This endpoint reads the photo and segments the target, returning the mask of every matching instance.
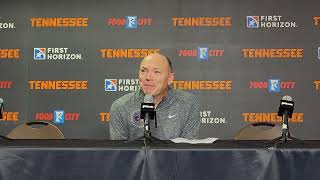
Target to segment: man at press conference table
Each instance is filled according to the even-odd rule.
[[[171,85],[174,79],[174,75],[171,62],[169,58],[161,54],[150,54],[143,59],[139,68],[139,78],[140,90],[127,94],[114,101],[111,107],[110,112],[109,130],[111,140],[132,140],[143,136],[144,132],[144,124],[143,119],[140,119],[140,112],[141,104],[144,100],[145,95],[149,94],[153,96],[155,106],[156,116],[158,127],[151,125],[151,132],[153,137],[165,140],[172,139],[180,137],[190,139],[198,138],[200,125],[199,106],[198,98],[193,94],[180,90],[173,89],[170,85]]]

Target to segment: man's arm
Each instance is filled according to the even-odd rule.
[[[115,104],[116,103],[113,103],[110,109],[110,113],[109,128],[110,139],[113,140],[127,140],[129,137],[126,123],[124,119],[122,117],[120,113]]]
[[[189,102],[190,103],[190,108],[189,113],[182,130],[181,137],[188,139],[195,139],[199,137],[200,121],[200,114],[199,116],[200,110],[200,104],[198,98],[193,98],[193,101]]]

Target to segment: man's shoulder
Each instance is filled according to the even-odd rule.
[[[131,101],[132,102],[133,102],[135,98],[136,92],[132,92],[127,94],[126,94],[117,99],[112,103],[112,107],[114,108],[118,108],[129,105]]]
[[[176,95],[180,100],[189,102],[192,101],[197,101],[198,97],[195,95],[189,92],[183,90],[175,89],[174,91]]]

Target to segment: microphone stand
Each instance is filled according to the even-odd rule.
[[[136,141],[139,140],[143,140],[146,146],[154,141],[163,143],[167,143],[165,141],[157,138],[153,136],[152,135],[150,125],[150,120],[154,119],[155,128],[159,127],[157,125],[156,111],[152,108],[149,109],[149,108],[144,109],[142,104],[141,111],[141,117],[144,121],[144,131],[143,136],[141,136],[137,138],[127,141],[128,142]],[[146,102],[145,104],[147,104]]]
[[[278,116],[281,116],[282,118],[282,136],[274,139],[275,140],[281,140],[283,144],[284,143],[287,142],[288,139],[295,140],[300,140],[290,135],[289,128],[288,118],[292,118],[292,114],[294,109],[294,101],[292,101],[292,97],[285,95],[280,101],[279,111],[278,112]]]
[[[288,138],[290,140],[299,140],[299,139],[292,136],[291,135],[289,131],[288,116],[289,115],[283,114],[282,119],[283,119],[282,130],[282,136],[279,137],[274,139],[275,140],[281,140],[283,142],[287,142]]]
[[[2,104],[4,103],[0,104],[0,119],[3,119],[4,105]],[[13,140],[5,136],[1,135],[0,134],[0,139],[11,140]]]
[[[0,119],[4,118],[3,117],[4,107],[3,103],[0,103]],[[1,98],[0,97],[0,99],[1,99]]]
[[[142,137],[146,143],[151,143],[154,139],[154,141],[163,142],[164,142],[164,141],[153,136],[152,137],[150,125],[149,123],[151,118],[148,116],[150,116],[149,113],[147,113],[145,114],[144,123],[144,136]],[[155,122],[155,128],[157,128],[156,112],[154,110],[154,117],[153,115]]]

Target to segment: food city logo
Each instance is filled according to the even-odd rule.
[[[19,59],[20,57],[20,49],[0,49],[0,59]]]
[[[36,28],[55,27],[53,28],[60,27],[82,27],[88,27],[88,24],[89,18],[85,17],[31,17],[30,19],[31,25],[32,27]]]
[[[206,110],[202,110],[204,111],[200,111],[201,123],[204,124],[225,124],[227,123],[226,119],[223,115],[219,115],[219,113],[212,113],[212,111]]]
[[[18,112],[3,112],[3,117],[4,118],[0,119],[2,121],[18,121],[20,116],[20,113]]]
[[[148,17],[139,17],[139,18],[136,16],[126,16],[125,18],[123,17],[111,17],[106,20],[106,24],[109,26],[119,26],[124,27],[127,29],[137,29],[138,27],[147,26],[151,26],[153,22],[153,19]]]
[[[258,122],[266,122],[277,123],[281,123],[282,121],[282,117],[277,115],[279,114],[275,112],[245,112],[243,113],[242,114],[242,118],[243,122],[253,123]],[[294,113],[292,114],[292,118],[289,118],[288,122],[295,123],[300,123],[304,122],[304,114],[300,112],[296,113]]]
[[[144,48],[140,49],[140,48],[120,49],[107,49],[103,48],[105,49],[100,49],[100,52],[101,58],[105,59],[118,58],[123,58],[121,59],[128,58],[143,58],[151,54],[158,53],[159,53],[160,49],[156,48]]]
[[[174,27],[231,27],[232,23],[231,20],[233,19],[230,17],[172,17],[171,19],[173,28]]]
[[[275,61],[279,61],[279,59],[283,61],[284,60],[288,60],[292,61],[297,60],[300,62],[303,57],[303,49],[301,48],[244,48],[246,49],[242,49],[242,56],[244,59],[244,60],[248,59],[251,63],[254,60],[259,60],[257,59],[269,61],[273,60]]]
[[[0,80],[0,89],[11,89],[13,86],[13,81],[9,80]]]
[[[232,89],[232,81],[230,80],[209,80],[211,81],[205,80],[175,80],[177,81],[173,81],[172,85],[174,89],[189,90],[212,90],[231,91]]]
[[[292,81],[280,81],[280,79],[268,79],[268,81],[251,81],[249,84],[249,88],[252,89],[268,89],[268,92],[271,93],[278,93],[282,90],[280,89],[291,89],[295,88],[296,82]]]
[[[209,59],[209,57],[220,57],[224,55],[224,50],[220,49],[209,49],[208,47],[202,46],[201,47],[197,47],[197,49],[182,49],[178,50],[178,56],[183,57],[197,57],[198,61],[208,61]]]
[[[104,86],[105,92],[131,92],[136,91],[140,89],[139,83],[139,79],[105,79],[105,88]]]
[[[15,23],[14,22],[10,22],[6,20],[4,20],[1,16],[0,18],[0,30],[5,29],[15,29]]]
[[[87,90],[88,88],[87,83],[89,83],[85,80],[79,81],[81,80],[29,80],[28,82],[30,91],[31,90],[61,90],[65,91],[72,90]]]
[[[40,60],[82,60],[83,58],[81,53],[69,53],[68,48],[34,48],[33,59],[37,61]]]
[[[109,122],[110,118],[110,112],[101,112],[100,111],[99,116],[100,121],[105,122]]]
[[[291,20],[285,20],[288,19],[280,15],[269,15],[265,16],[247,16],[246,19],[246,24],[247,28],[297,28],[298,26],[296,22]]]
[[[64,124],[66,120],[67,121],[78,121],[80,118],[80,113],[76,113],[72,112],[73,113],[67,113],[63,110],[55,110],[52,112],[37,112],[35,115],[35,120],[46,121],[53,121],[53,123],[58,124]]]

